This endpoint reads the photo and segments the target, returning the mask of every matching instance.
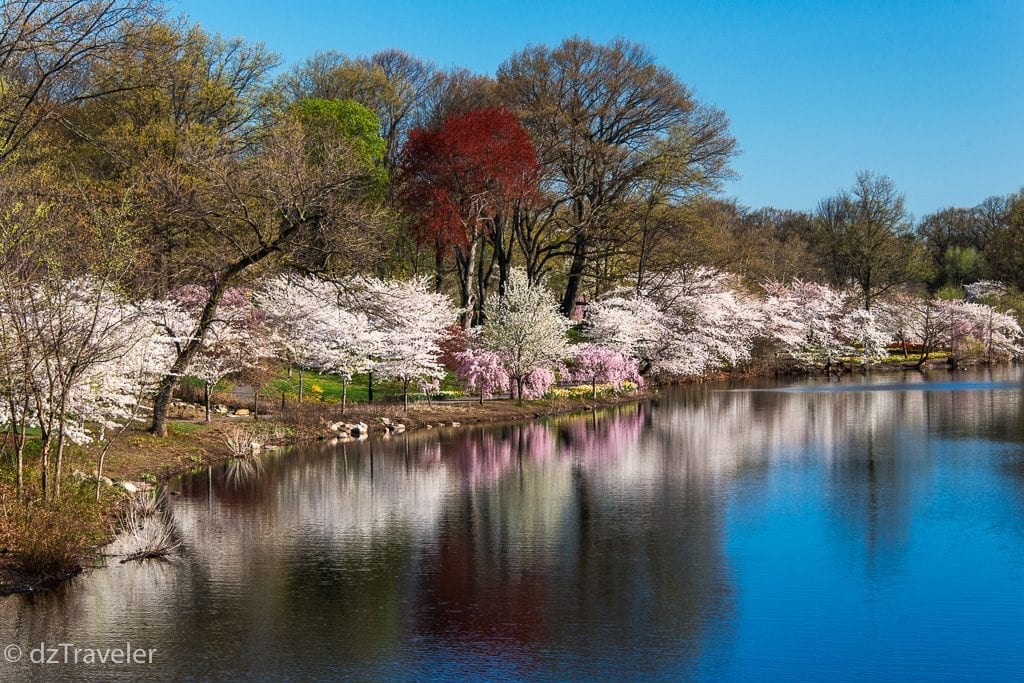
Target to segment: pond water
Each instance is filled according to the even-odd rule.
[[[26,653],[18,665],[0,661],[0,680],[219,679],[597,679],[936,678],[1021,679],[1024,673],[1024,372],[1007,368],[951,374],[859,377],[831,383],[711,384],[670,389],[656,401],[543,422],[428,432],[330,447],[320,445],[264,456],[259,466],[234,463],[175,482],[171,510],[186,543],[174,562],[117,563],[91,572],[50,593],[0,600],[0,646],[14,642]],[[66,642],[93,649],[119,645],[156,649],[151,663],[128,665],[41,665],[28,663],[30,648]]]

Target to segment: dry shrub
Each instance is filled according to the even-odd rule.
[[[317,428],[329,423],[341,419],[340,405],[308,402],[300,404],[295,402],[288,404],[279,410],[280,420],[286,424],[301,428]]]
[[[166,505],[166,498],[154,496],[146,499],[136,499],[124,509],[119,517],[119,525],[127,550],[121,562],[165,557],[182,546],[182,540],[176,524]]]
[[[4,504],[0,533],[4,546],[10,549],[19,569],[27,573],[42,576],[68,573],[80,568],[91,555],[93,547],[102,542],[105,536],[103,507],[85,492],[73,491],[65,494],[61,499],[49,502],[33,501],[22,504],[13,501]]]
[[[224,441],[230,453],[236,458],[248,458],[254,455],[262,444],[261,436],[254,430],[240,427],[236,427],[224,435]]]

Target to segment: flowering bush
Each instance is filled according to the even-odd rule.
[[[589,398],[592,394],[592,389],[590,386],[578,385],[580,386],[561,387],[557,387],[550,390],[549,395],[553,398],[563,398],[579,400]],[[610,389],[610,385],[602,385],[599,390]]]

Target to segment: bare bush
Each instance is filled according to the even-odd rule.
[[[253,430],[245,429],[241,427],[236,427],[224,436],[224,441],[231,454],[236,458],[249,458],[255,455],[258,450],[262,447],[261,436]]]
[[[164,509],[160,515],[146,516],[134,505],[129,505],[119,518],[121,532],[127,551],[121,561],[123,563],[131,561],[166,557],[182,545],[181,537],[171,515]]]

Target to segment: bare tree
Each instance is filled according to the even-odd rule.
[[[323,136],[307,136],[299,121],[285,118],[275,126],[256,154],[216,158],[199,170],[179,163],[167,166],[150,180],[151,211],[173,211],[196,244],[196,254],[204,254],[200,267],[206,272],[208,297],[199,314],[196,328],[179,350],[170,372],[163,380],[154,401],[152,432],[165,435],[167,412],[174,388],[200,349],[210,326],[215,322],[222,295],[247,272],[273,259],[287,260],[296,255],[308,256],[312,245],[319,251],[344,252],[349,259],[360,247],[360,241],[373,242],[372,232],[367,230],[374,210],[362,201],[373,178],[346,141]]]
[[[92,69],[128,43],[134,33],[143,29],[155,16],[154,6],[145,0],[1,0],[0,5],[0,162],[10,156],[42,124],[68,106],[116,92],[122,85],[106,86],[90,78]]]
[[[875,299],[897,287],[920,278],[922,271],[921,247],[914,242],[911,231],[912,220],[905,207],[904,198],[890,178],[864,171],[859,173],[851,192],[843,191],[820,202],[817,213],[824,267],[834,286],[843,287],[852,282],[860,289],[864,307],[870,309]]]
[[[713,188],[730,173],[728,162],[734,150],[734,140],[727,132],[728,121],[722,112],[698,103],[688,88],[666,69],[659,67],[645,47],[620,39],[604,46],[576,36],[566,40],[556,48],[530,47],[508,59],[498,70],[498,79],[504,98],[522,119],[537,147],[544,171],[544,183],[550,203],[538,211],[538,220],[524,222],[520,243],[535,271],[554,259],[566,258],[570,262],[562,304],[563,314],[572,312],[588,262],[602,247],[602,241],[615,240],[614,208],[635,200],[639,187],[655,175],[664,179],[662,198],[677,197]]]

